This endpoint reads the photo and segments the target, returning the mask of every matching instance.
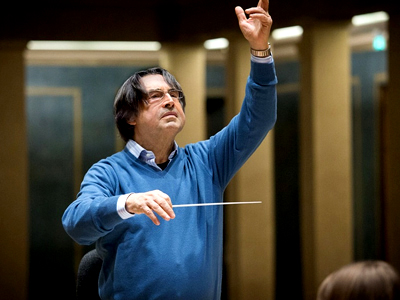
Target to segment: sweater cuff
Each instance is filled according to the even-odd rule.
[[[272,63],[273,61],[273,59],[272,55],[265,57],[257,57],[253,55],[251,55],[251,61],[258,63]]]
[[[272,85],[276,85],[277,84],[277,80],[274,61],[272,57],[273,56],[270,56],[271,60],[268,62],[260,63],[257,61],[252,59],[251,61],[251,65],[250,76],[256,84],[258,84],[262,86]]]
[[[133,193],[128,193],[130,194],[126,194],[119,196],[117,203],[117,211],[119,215],[122,219],[127,219],[132,217],[136,214],[132,214],[127,211],[125,207],[125,202],[126,204],[127,198]]]

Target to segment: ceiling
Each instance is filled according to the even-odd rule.
[[[17,2],[0,11],[0,40],[74,40],[143,41],[156,40],[162,42],[195,42],[218,37],[233,31],[238,31],[237,20],[233,9],[237,5],[247,8],[257,4],[257,0],[173,0],[169,1],[157,0],[61,0],[55,1],[39,0],[29,3]],[[349,20],[353,15],[382,10],[391,13],[399,12],[399,2],[395,0],[329,0],[272,0],[270,4],[270,13],[274,21],[273,28],[277,28],[322,20],[338,21]]]

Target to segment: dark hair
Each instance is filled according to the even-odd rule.
[[[140,107],[140,103],[144,101],[146,93],[141,84],[141,78],[148,75],[162,75],[164,79],[171,88],[182,90],[180,85],[173,75],[163,68],[155,67],[140,71],[135,73],[127,79],[117,92],[114,102],[114,114],[116,125],[122,138],[126,142],[134,136],[134,126],[127,123],[139,114]],[[183,109],[185,109],[186,102],[185,101],[185,96],[182,92],[183,97],[180,101]]]
[[[352,263],[345,266],[327,276],[320,286],[318,290],[317,300],[355,300],[400,300],[400,281],[399,276],[395,269],[389,264],[383,261],[377,260],[368,260],[359,262]]]

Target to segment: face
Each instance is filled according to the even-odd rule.
[[[165,92],[171,91],[173,96],[177,95],[170,90],[173,88],[169,86],[161,75],[148,75],[141,78],[142,85],[144,89],[151,97],[142,103],[139,112],[138,116],[131,121],[130,124],[135,126],[135,140],[137,141],[145,137],[153,137],[158,140],[161,137],[174,139],[177,133],[181,131],[185,123],[185,115],[182,107],[179,101],[176,97],[171,97],[171,95]],[[152,97],[162,94],[162,92],[166,93],[163,98],[155,101]]]

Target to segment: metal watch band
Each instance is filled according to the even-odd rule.
[[[271,55],[272,54],[271,51],[271,47],[269,43],[267,44],[269,45],[268,49],[264,50],[255,50],[251,48],[250,49],[251,54],[257,57],[267,57]]]

